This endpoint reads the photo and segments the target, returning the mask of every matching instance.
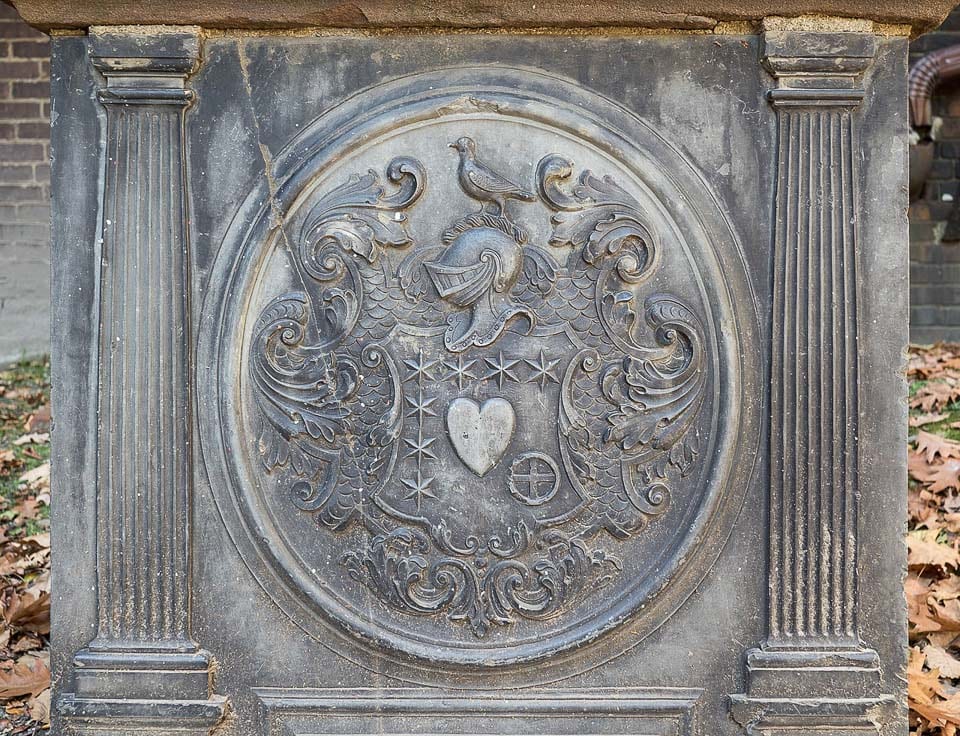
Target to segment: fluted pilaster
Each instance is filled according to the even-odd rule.
[[[101,250],[97,454],[97,566],[98,630],[96,638],[76,656],[76,694],[64,697],[60,708],[79,724],[100,727],[161,722],[206,729],[222,716],[223,701],[210,697],[210,659],[190,634],[190,503],[192,470],[191,441],[192,425],[189,251],[187,224],[184,112],[194,96],[185,83],[199,59],[199,35],[192,29],[96,29],[89,41],[91,60],[106,82],[98,94],[106,112],[105,163]]]
[[[855,594],[856,572],[857,421],[856,233],[854,150],[851,108],[856,98],[832,99],[829,106],[820,98],[809,107],[793,97],[773,97],[778,119],[778,158],[774,282],[771,418],[769,646],[858,647]]]
[[[875,38],[867,33],[766,32],[763,64],[778,84],[768,95],[777,119],[776,195],[774,204],[769,507],[769,558],[768,637],[761,647],[747,652],[748,694],[733,697],[735,715],[752,733],[856,732],[876,721],[880,703],[878,655],[861,643],[857,625],[858,374],[857,320],[858,108],[865,94],[861,81],[875,54]]]
[[[107,199],[104,210],[100,357],[101,380],[98,435],[99,537],[98,557],[99,631],[96,646],[107,648],[142,646],[188,651],[197,649],[188,632],[188,550],[185,536],[190,477],[190,408],[186,241],[184,231],[181,110],[190,98],[185,89],[160,100],[140,98],[131,106],[118,90],[105,90],[101,97],[108,110]]]

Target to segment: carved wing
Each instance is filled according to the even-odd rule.
[[[333,491],[338,486],[340,450],[337,437],[342,435],[350,413],[349,402],[357,390],[359,372],[355,361],[306,343],[309,319],[308,300],[303,293],[283,294],[271,302],[262,313],[257,323],[250,368],[257,407],[260,413],[257,445],[263,465],[268,472],[287,469],[295,479],[290,488],[293,504],[306,511],[323,510],[326,505],[342,510],[352,506],[351,500],[336,497]],[[349,518],[349,514],[341,515],[341,523]]]
[[[381,252],[386,248],[402,248],[411,244],[405,212],[422,194],[426,174],[417,160],[403,157],[391,160],[385,177],[397,187],[390,195],[375,171],[353,176],[321,197],[305,215],[293,253],[299,281],[306,291],[281,295],[266,307],[257,322],[250,358],[250,369],[260,421],[258,448],[267,472],[281,470],[289,473],[294,504],[305,511],[316,512],[320,521],[334,529],[346,525],[378,489],[377,478],[389,474],[402,424],[401,397],[396,366],[378,343],[397,321],[399,299],[388,287]]]
[[[513,194],[525,196],[532,196],[520,187],[478,162],[465,172],[469,181],[477,187],[488,192],[502,194]]]
[[[330,348],[328,342],[309,339],[317,334],[307,296],[301,293],[289,293],[274,299],[260,315],[251,352],[250,370],[260,422],[257,446],[266,471],[288,470],[295,480],[291,487],[294,503],[304,511],[319,512],[322,523],[337,528],[349,522],[360,503],[371,494],[370,478],[392,459],[401,421],[395,376],[376,346],[370,346],[357,357]],[[345,449],[357,433],[363,435],[363,447]]]
[[[355,362],[331,352],[313,349],[305,343],[308,318],[307,298],[301,293],[283,294],[271,302],[261,315],[257,325],[251,364],[257,404],[267,424],[273,428],[273,433],[261,443],[261,456],[268,470],[285,465],[290,453],[276,443],[281,438],[288,441],[301,436],[334,445],[336,436],[344,431],[344,423],[349,414],[346,404],[356,391],[359,371]],[[309,467],[296,468],[298,474],[309,472]]]

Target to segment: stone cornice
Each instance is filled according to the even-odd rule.
[[[310,27],[366,29],[403,28],[541,28],[550,29],[621,26],[683,30],[711,30],[725,22],[758,22],[770,16],[833,16],[909,26],[915,35],[938,25],[952,8],[953,0],[754,0],[676,0],[667,6],[657,0],[586,0],[577,4],[561,0],[542,0],[536,4],[477,0],[437,0],[416,4],[403,0],[359,0],[347,3],[336,0],[275,0],[271,2],[235,0],[169,0],[157,3],[144,3],[137,0],[6,0],[14,5],[28,22],[42,29],[84,29],[94,25],[155,24],[195,25],[223,29],[300,29]]]

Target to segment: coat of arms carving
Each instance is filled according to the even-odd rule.
[[[257,422],[256,451],[263,472],[298,511],[316,520],[316,534],[342,537],[335,562],[347,583],[400,616],[428,617],[481,641],[520,622],[545,622],[600,595],[624,573],[620,545],[657,531],[679,484],[701,463],[709,360],[702,317],[663,278],[663,239],[642,205],[614,174],[585,170],[559,152],[540,156],[532,181],[465,130],[443,143],[448,158],[432,157],[430,166],[411,156],[394,156],[383,169],[347,175],[319,192],[282,236],[295,288],[273,296],[255,322],[247,362]],[[445,181],[459,184],[457,202],[470,201],[476,206],[426,214],[441,225],[426,239],[411,232],[436,174],[430,167],[445,167]]]

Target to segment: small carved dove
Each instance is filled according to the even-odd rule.
[[[459,151],[460,161],[458,173],[461,187],[469,196],[481,202],[485,210],[486,203],[493,203],[498,210],[494,213],[502,216],[506,199],[529,201],[534,200],[534,195],[500,175],[476,158],[476,142],[468,137],[461,137],[449,146]]]

